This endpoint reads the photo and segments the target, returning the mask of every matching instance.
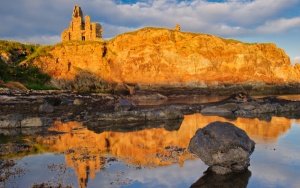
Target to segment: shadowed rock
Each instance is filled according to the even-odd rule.
[[[225,122],[213,122],[208,125],[202,129],[199,129],[191,140],[189,146],[189,151],[197,155],[206,164],[210,166],[209,170],[217,174],[228,174],[234,172],[241,172],[245,170],[250,164],[250,156],[254,150],[255,146],[255,142],[251,140],[243,130],[236,127],[233,124]]]
[[[251,176],[251,171],[247,170],[245,171],[240,173],[236,173],[224,175],[220,175],[207,171],[204,176],[203,176],[193,184],[192,183],[191,188],[221,188],[219,187],[226,188],[234,188],[232,187],[241,188],[246,188],[248,184],[248,182]]]

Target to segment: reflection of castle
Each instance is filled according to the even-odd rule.
[[[85,18],[83,18],[83,14],[81,9],[77,4],[74,8],[72,16],[72,20],[69,27],[62,32],[61,37],[63,42],[68,41],[76,40],[77,41],[84,41],[97,40],[101,39],[102,35],[102,28],[100,24],[98,23],[91,22],[89,16],[85,16]]]
[[[185,160],[194,158],[190,154],[182,149],[187,147],[191,138],[199,128],[201,128],[214,121],[228,121],[220,117],[215,117],[211,116],[207,117],[199,114],[185,116],[180,128],[178,131],[171,131],[161,128],[156,128],[130,132],[105,132],[98,134],[83,127],[81,123],[75,122],[64,123],[56,122],[51,129],[56,131],[65,132],[64,134],[45,137],[38,139],[41,143],[48,145],[51,150],[58,152],[65,152],[66,162],[69,167],[74,168],[78,177],[78,181],[81,187],[86,187],[89,178],[94,178],[99,170],[104,167],[106,154],[108,153],[133,165],[150,166],[162,166],[176,163],[183,164]],[[238,127],[246,131],[250,137],[257,141],[276,141],[276,139],[290,129],[291,125],[291,120],[284,118],[273,117],[270,122],[261,121],[257,119],[249,119],[239,118],[232,122]]]

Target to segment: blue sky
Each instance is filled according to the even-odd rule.
[[[44,43],[54,43],[59,42],[62,30],[68,26],[74,4],[79,4],[85,13],[91,16],[92,21],[100,22],[104,28],[104,38],[111,38],[118,34],[147,26],[151,26],[173,28],[177,23],[181,25],[183,31],[187,31],[213,34],[227,38],[233,38],[248,42],[271,42],[275,43],[286,51],[291,57],[292,61],[296,58],[300,59],[300,0],[75,0],[1,0],[0,5],[0,38],[18,40],[29,42]]]

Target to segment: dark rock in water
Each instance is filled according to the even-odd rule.
[[[197,155],[206,164],[210,166],[209,170],[217,174],[226,174],[234,172],[240,172],[246,170],[250,163],[250,156],[254,150],[255,146],[255,142],[251,140],[243,130],[238,128],[231,123],[223,122],[214,122],[209,124],[205,127],[203,129],[199,129],[191,140],[189,146],[189,151]]]
[[[209,171],[196,182],[190,186],[192,187],[190,188],[218,188],[222,187],[223,188],[246,188],[248,184],[248,182],[251,176],[251,172],[248,170],[245,171],[240,173],[235,173],[223,175],[219,175],[211,172]]]
[[[232,94],[229,98],[225,99],[226,101],[241,102],[251,102],[253,99],[251,96],[243,92],[239,92],[241,93]]]
[[[16,154],[22,152],[28,152],[32,149],[32,145],[30,145],[26,143],[9,143],[5,144],[0,144],[0,156],[3,156],[12,154]]]
[[[238,105],[234,103],[226,103],[226,104],[215,106],[210,106],[206,107],[201,110],[201,113],[207,115],[211,115],[218,114],[222,116],[232,116],[237,109],[238,109]]]
[[[55,106],[59,106],[62,102],[62,100],[60,98],[56,97],[47,97],[49,98],[45,98],[45,101],[49,104]]]
[[[134,103],[126,99],[119,99],[118,103],[116,104],[114,109],[116,110],[114,111],[128,111],[132,109],[134,109],[132,108],[136,105]]]
[[[45,104],[41,104],[39,107],[39,112],[42,113],[50,113],[54,112],[54,108],[51,104],[47,103],[43,103]]]

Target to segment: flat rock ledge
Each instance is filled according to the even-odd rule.
[[[202,106],[201,113],[204,115],[213,115],[234,118],[238,117],[251,118],[255,118],[268,119],[272,116],[280,116],[292,118],[296,118],[300,117],[300,101],[293,101],[282,99],[275,97],[254,98],[246,94],[242,93],[237,93],[239,94],[235,94],[224,100],[219,102],[207,104]]]
[[[205,127],[198,130],[191,140],[188,148],[190,152],[198,156],[203,162],[209,166],[208,170],[216,174],[224,175],[225,174],[242,172],[246,170],[250,164],[250,156],[254,150],[255,146],[255,142],[250,139],[246,133],[246,132],[230,123],[224,122],[214,122],[209,124]]]

